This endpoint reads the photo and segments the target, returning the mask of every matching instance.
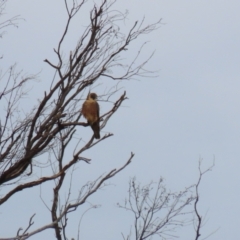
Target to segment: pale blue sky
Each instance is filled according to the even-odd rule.
[[[142,79],[138,81],[125,82],[120,85],[127,89],[128,99],[102,132],[113,132],[114,136],[94,148],[84,156],[92,158],[91,166],[80,162],[74,178],[74,186],[75,192],[87,180],[93,180],[101,174],[124,164],[132,151],[136,154],[130,166],[110,181],[111,185],[90,198],[91,204],[102,204],[102,207],[91,211],[83,218],[81,229],[81,239],[102,239],[106,240],[121,239],[121,232],[127,233],[133,222],[129,214],[116,208],[116,203],[124,200],[127,195],[129,177],[136,176],[141,183],[145,184],[152,180],[157,181],[160,176],[165,177],[167,187],[175,191],[195,183],[198,177],[198,159],[203,158],[203,167],[209,167],[215,158],[215,168],[203,178],[200,189],[200,200],[199,207],[202,215],[207,214],[207,221],[202,231],[204,237],[219,228],[217,232],[209,238],[213,240],[230,239],[240,239],[238,228],[240,221],[239,191],[240,147],[240,78],[240,47],[240,2],[236,0],[221,1],[217,0],[199,0],[195,1],[185,0],[119,0],[114,7],[121,11],[129,10],[129,16],[122,28],[129,29],[133,22],[145,16],[145,23],[151,23],[162,17],[163,26],[152,34],[143,36],[129,47],[130,51],[124,57],[131,59],[138,46],[145,41],[149,42],[143,53],[143,58],[156,49],[156,53],[148,65],[149,69],[158,69],[158,77],[153,79]],[[43,96],[43,91],[52,79],[52,71],[43,60],[47,58],[51,60],[55,59],[53,49],[57,44],[63,30],[66,17],[63,1],[11,0],[6,10],[6,17],[20,14],[26,20],[20,22],[18,29],[10,28],[1,41],[0,52],[4,54],[4,59],[0,61],[1,67],[6,69],[10,64],[17,62],[19,68],[30,74],[39,73],[40,82],[36,82],[23,108],[27,111],[37,96]],[[39,200],[39,189],[28,190],[18,194],[0,208],[0,236],[12,236],[20,226],[25,227],[31,214],[36,213],[34,229],[49,221],[49,212]],[[72,28],[65,49],[68,56],[85,24],[83,20],[89,11],[87,6]],[[80,210],[72,215],[69,237],[76,237],[76,223],[84,210]],[[49,230],[31,239],[52,239],[54,232]],[[91,130],[78,128],[77,134],[87,140],[90,136]],[[193,231],[190,226],[182,234],[180,239],[193,239]],[[41,190],[46,199],[51,199],[52,195],[48,195],[48,186],[44,185]],[[102,111],[107,107],[100,103]]]

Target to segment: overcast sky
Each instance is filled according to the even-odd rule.
[[[148,42],[143,53],[143,58],[148,57],[151,52],[155,50],[155,54],[148,65],[150,70],[158,70],[156,78],[146,78],[139,81],[124,82],[121,86],[125,88],[129,99],[110,121],[102,133],[110,132],[115,133],[113,137],[93,148],[86,157],[92,158],[91,165],[79,164],[78,174],[74,178],[76,189],[87,180],[93,180],[99,175],[124,164],[132,151],[136,154],[131,165],[109,182],[112,184],[89,199],[92,204],[100,204],[101,208],[92,210],[83,217],[81,228],[81,239],[102,239],[107,240],[122,239],[121,232],[127,233],[133,223],[131,215],[117,208],[115,203],[123,202],[127,194],[129,178],[134,176],[143,184],[158,180],[160,176],[164,177],[168,188],[174,191],[179,191],[196,182],[198,178],[198,160],[203,159],[203,169],[209,167],[215,159],[215,167],[203,178],[200,189],[200,201],[199,206],[201,214],[206,216],[206,222],[202,230],[203,237],[219,229],[209,239],[215,240],[228,239],[240,239],[239,227],[240,221],[240,192],[239,188],[240,178],[239,174],[240,164],[240,53],[240,2],[236,0],[193,0],[119,0],[113,8],[123,11],[128,10],[129,14],[126,22],[120,27],[128,29],[137,20],[145,16],[145,24],[154,22],[162,18],[161,28],[149,35],[144,35],[134,44],[130,45],[129,55],[125,55],[126,59],[131,59],[138,46],[143,42]],[[25,20],[19,22],[19,29],[10,28],[1,40],[0,51],[5,57],[0,63],[3,69],[16,62],[23,72],[34,74],[39,73],[39,82],[34,83],[32,93],[23,107],[26,111],[37,96],[43,96],[44,90],[53,77],[52,72],[43,59],[55,59],[53,49],[57,45],[65,24],[66,16],[63,0],[43,1],[31,0],[10,0],[6,10],[7,16],[21,15]],[[25,227],[31,214],[36,213],[34,229],[49,221],[49,212],[39,197],[40,188],[33,190],[27,190],[16,195],[0,208],[0,236],[13,236],[19,227]],[[70,237],[76,237],[76,222],[81,217],[83,209],[73,214],[72,227],[70,225]],[[73,28],[66,49],[66,55],[73,47],[80,33]],[[50,230],[31,239],[52,239],[54,232]],[[190,226],[180,239],[193,239],[194,233]],[[90,12],[87,6],[79,17],[79,25],[83,28],[87,23],[80,20]],[[83,129],[85,140],[89,138],[91,133],[89,129]],[[47,197],[47,186],[43,185],[42,192]],[[77,134],[81,135],[81,128]]]

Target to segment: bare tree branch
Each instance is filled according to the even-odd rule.
[[[213,163],[210,167],[203,171],[202,170],[201,168],[202,160],[201,158],[199,161],[198,171],[199,169],[199,176],[197,184],[195,186],[196,198],[194,202],[194,210],[196,217],[195,223],[196,221],[195,231],[196,233],[195,240],[199,240],[199,239],[201,235],[200,231],[202,227],[203,223],[202,222],[203,219],[198,210],[198,205],[200,196],[199,193],[199,188],[203,175],[212,170],[215,164]]]
[[[16,27],[18,27],[18,24],[19,20],[24,20],[19,16],[21,15],[17,15],[13,17],[11,17],[8,19],[4,20],[0,22],[0,31],[7,28],[11,26]],[[5,10],[7,2],[7,0],[5,0],[0,2],[0,16],[2,19],[5,14],[4,10]],[[2,38],[5,32],[3,31],[4,32],[0,32],[0,38]]]
[[[55,226],[58,225],[62,218],[67,216],[70,212],[74,211],[81,205],[85,203],[87,199],[101,187],[106,180],[113,177],[131,163],[132,157],[133,159],[134,155],[132,152],[130,156],[130,157],[126,163],[121,167],[118,169],[114,169],[104,176],[88,185],[88,187],[87,191],[83,193],[83,195],[78,198],[75,203],[70,204],[70,203],[65,207],[58,217],[55,218],[54,221],[46,225],[31,232],[27,233],[26,234],[26,230],[32,225],[32,221],[33,215],[31,218],[29,222],[29,227],[25,230],[23,235],[19,235],[19,231],[17,236],[8,238],[0,238],[0,240],[8,240],[12,239],[21,240],[27,239],[30,237],[43,231],[50,228],[54,228],[57,231]]]
[[[157,184],[152,182],[145,186],[140,186],[140,184],[137,184],[135,178],[130,180],[128,194],[129,194],[128,199],[126,199],[124,205],[118,204],[119,207],[124,209],[133,213],[134,217],[134,231],[135,235],[134,239],[139,240],[147,239],[152,237],[156,235],[164,239],[168,236],[176,237],[174,233],[177,227],[183,226],[190,221],[182,218],[182,216],[188,215],[192,212],[189,208],[192,202],[194,202],[195,198],[192,194],[193,185],[180,192],[176,193],[167,192],[167,191],[163,183],[162,177]],[[130,239],[130,235],[128,235],[125,239]]]

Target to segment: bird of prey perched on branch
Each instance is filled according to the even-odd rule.
[[[94,133],[94,137],[97,139],[101,138],[100,137],[100,133],[99,118],[99,105],[97,101],[97,94],[95,93],[89,93],[87,98],[85,102],[83,103],[82,108],[82,112],[83,116],[87,119],[88,123],[91,127]]]

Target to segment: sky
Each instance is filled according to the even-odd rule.
[[[203,177],[200,188],[199,210],[206,220],[202,231],[203,238],[214,232],[209,238],[213,240],[226,239],[240,239],[238,228],[240,221],[239,191],[240,147],[240,98],[239,94],[240,84],[240,50],[238,46],[240,41],[240,2],[236,0],[203,0],[199,1],[181,0],[130,0],[126,1],[117,1],[113,8],[123,12],[127,10],[129,14],[125,23],[120,26],[126,32],[135,21],[144,18],[146,25],[162,19],[161,27],[151,34],[142,36],[129,47],[129,52],[124,56],[130,60],[143,42],[147,42],[142,57],[146,58],[155,50],[155,54],[148,64],[148,69],[157,70],[157,77],[124,82],[120,85],[127,91],[128,99],[110,121],[102,133],[113,132],[114,136],[98,145],[85,155],[93,160],[90,166],[80,162],[73,180],[73,189],[78,190],[85,182],[124,164],[132,152],[136,153],[133,161],[127,168],[109,181],[109,186],[98,192],[90,198],[89,203],[102,206],[86,212],[81,223],[81,239],[122,239],[121,233],[127,234],[133,222],[133,215],[116,207],[117,202],[122,203],[127,196],[129,178],[134,177],[143,185],[153,181],[157,182],[161,175],[165,180],[166,187],[172,191],[179,191],[197,182],[199,159],[202,159],[202,168],[207,169],[215,162],[214,168]],[[24,102],[23,110],[28,112],[33,101],[41,97],[52,78],[54,72],[42,61],[46,59],[55,60],[53,48],[56,47],[64,27],[66,16],[63,1],[10,0],[5,11],[6,17],[20,14],[24,20],[20,21],[18,28],[9,28],[1,40],[0,51],[5,56],[1,63],[1,68],[6,69],[10,64],[17,63],[19,69],[23,69],[24,73],[39,74],[38,79],[32,87],[31,93]],[[46,202],[51,200],[48,190],[50,186],[45,185],[40,188],[27,190],[14,196],[0,208],[0,236],[8,237],[27,224],[30,216],[36,212],[34,229],[48,222],[49,212],[39,197],[40,191]],[[81,30],[86,25],[83,19],[89,14],[89,0],[70,33],[65,49],[67,55],[79,36],[79,21]],[[71,215],[69,237],[76,237],[76,224],[90,204]],[[194,239],[193,228],[189,226],[186,231],[180,231],[180,239]],[[53,239],[53,231],[49,230],[31,239]],[[76,134],[83,135],[86,141],[91,133],[89,129],[79,129]],[[100,102],[102,112],[106,107]]]

